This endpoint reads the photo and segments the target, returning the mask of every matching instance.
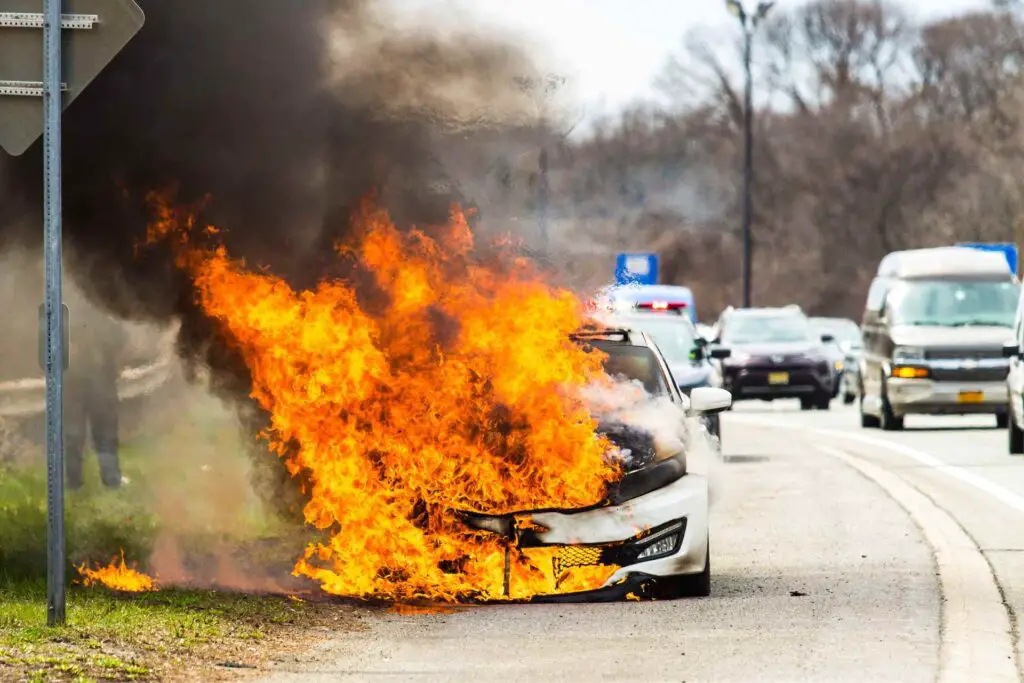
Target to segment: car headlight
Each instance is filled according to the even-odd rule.
[[[924,360],[924,350],[918,347],[898,346],[894,350],[892,356],[892,360],[897,363],[902,363],[915,362]]]
[[[836,371],[842,371],[844,368],[844,362],[841,360],[836,360],[834,363],[834,367]]]

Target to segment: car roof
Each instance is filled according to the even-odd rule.
[[[902,279],[929,279],[956,276],[991,277],[1013,279],[1005,256],[1001,253],[959,246],[950,246],[892,252],[882,259],[878,267],[877,276]]]
[[[678,315],[667,315],[662,312],[652,312],[633,311],[624,313],[617,313],[610,316],[609,322],[616,325],[620,324],[624,327],[641,326],[649,322],[667,322],[685,326],[695,331],[697,327],[688,316]]]
[[[858,324],[854,320],[846,318],[836,317],[828,317],[817,316],[809,318],[812,323],[836,324],[847,325],[852,325],[857,326]]]
[[[597,324],[595,325],[586,325],[570,335],[570,339],[577,342],[600,341],[631,346],[654,347],[654,345],[647,335],[640,330],[624,326],[610,326]]]
[[[613,298],[639,301],[660,300],[684,300],[689,301],[693,299],[693,294],[691,289],[687,287],[674,285],[617,285],[606,290],[607,295]]]
[[[727,310],[723,315],[726,313],[731,316],[766,317],[789,316],[798,316],[805,317],[803,311],[797,306],[788,306],[784,307],[765,307],[743,308],[735,308]]]

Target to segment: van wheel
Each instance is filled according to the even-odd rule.
[[[884,431],[899,431],[904,429],[904,418],[901,416],[896,416],[893,411],[887,395],[886,383],[883,378],[882,382],[881,401],[882,406],[880,423],[881,427]]]
[[[1020,455],[1024,454],[1024,431],[1017,426],[1014,420],[1010,417],[1007,428],[1008,432],[1008,450],[1011,455]]]
[[[864,407],[865,396],[864,395],[863,387],[861,387],[859,405],[860,419],[862,428],[879,428],[881,425],[878,417],[866,413]]]

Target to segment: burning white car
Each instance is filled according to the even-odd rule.
[[[649,402],[656,404],[640,414],[625,415],[619,405],[597,414],[607,416],[598,429],[614,444],[625,474],[609,488],[603,502],[589,508],[570,510],[536,510],[507,515],[465,514],[465,523],[474,528],[507,536],[521,549],[554,548],[553,573],[556,578],[567,568],[608,566],[610,575],[601,588],[582,592],[540,595],[534,601],[620,600],[628,596],[647,597],[705,596],[710,594],[709,495],[709,471],[697,472],[688,459],[709,436],[700,428],[700,416],[724,411],[732,404],[729,392],[714,388],[697,388],[688,399],[678,391],[664,360],[651,338],[643,332],[627,329],[601,329],[572,336],[576,342],[606,353],[605,368],[608,375],[641,384]],[[675,422],[666,434],[659,426],[667,415]],[[668,409],[659,415],[659,405]]]

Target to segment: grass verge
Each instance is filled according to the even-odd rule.
[[[52,628],[45,626],[46,596],[43,582],[0,582],[0,680],[41,681],[215,680],[265,668],[268,661],[292,650],[299,641],[308,646],[317,629],[350,629],[358,625],[352,611],[338,605],[312,603],[289,597],[174,590],[124,596],[104,590],[74,588],[68,594],[67,626]]]
[[[126,420],[120,466],[129,484],[111,492],[100,487],[95,457],[87,455],[85,488],[67,494],[65,522],[69,591],[66,627],[50,628],[45,625],[46,517],[45,461],[38,449],[18,451],[16,458],[0,463],[0,680],[36,681],[137,680],[213,680],[255,670],[281,653],[309,646],[321,627],[344,630],[356,624],[352,609],[334,604],[304,602],[285,595],[299,589],[289,578],[290,568],[306,544],[310,530],[269,511],[251,485],[248,437],[241,431],[233,413],[208,396],[192,394],[161,396],[145,419]],[[106,564],[123,550],[128,562],[157,577],[158,585],[217,587],[224,591],[165,589],[152,593],[126,594],[76,585],[76,564]]]

